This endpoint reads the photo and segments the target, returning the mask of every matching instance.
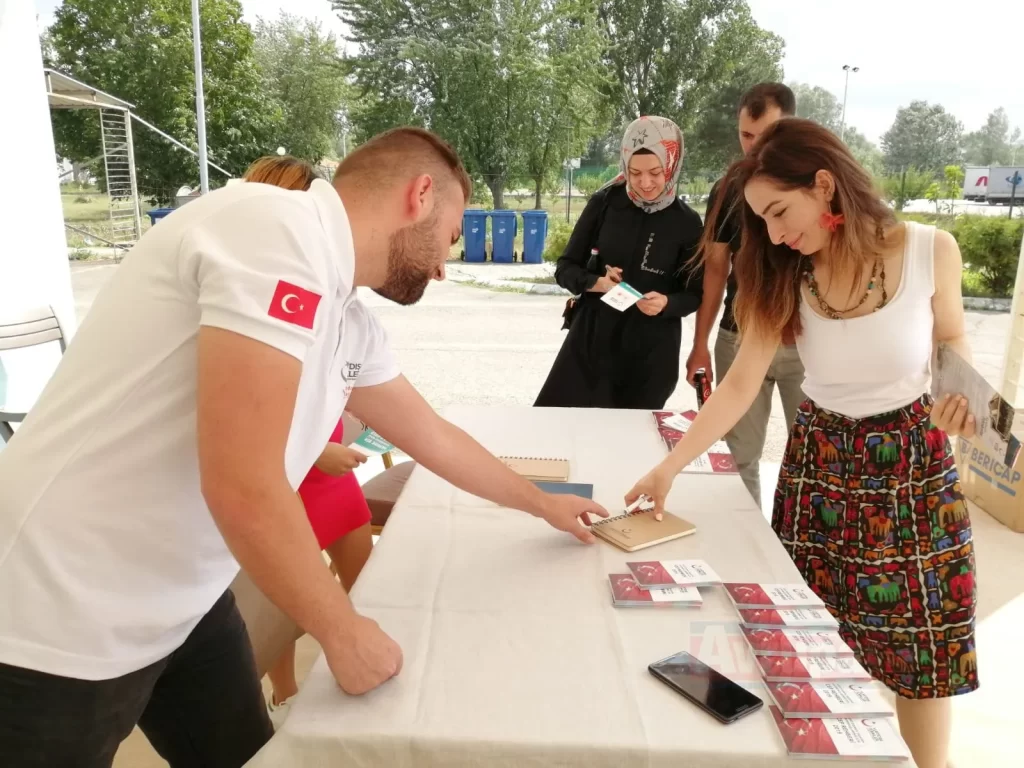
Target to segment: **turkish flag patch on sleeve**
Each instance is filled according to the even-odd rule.
[[[308,329],[313,329],[316,312],[321,296],[314,292],[307,290],[285,281],[281,280],[277,284],[268,312],[268,316]]]

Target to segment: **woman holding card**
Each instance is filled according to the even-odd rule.
[[[569,332],[536,401],[538,407],[640,408],[653,410],[662,408],[678,382],[682,318],[696,311],[702,298],[702,279],[687,268],[702,234],[701,218],[677,197],[683,151],[683,136],[676,124],[662,117],[643,117],[631,124],[623,137],[619,176],[590,198],[555,269],[557,283],[579,297],[570,311]]]
[[[791,117],[767,129],[748,156],[731,167],[727,179],[742,201],[743,241],[735,262],[738,290],[735,307],[742,338],[736,362],[673,452],[627,494],[628,502],[647,494],[661,511],[677,473],[735,424],[753,400],[779,343],[794,336],[806,371],[805,400],[792,427],[775,496],[772,526],[804,578],[839,621],[842,635],[865,668],[897,694],[897,712],[903,736],[920,768],[945,767],[950,731],[951,697],[976,689],[974,556],[970,522],[948,436],[974,432],[963,398],[930,399],[933,346],[944,341],[969,360],[961,295],[961,255],[953,237],[930,226],[898,221],[874,191],[871,179],[836,136],[812,122]]]

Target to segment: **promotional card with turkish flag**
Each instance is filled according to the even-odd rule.
[[[811,683],[784,682],[767,684],[768,693],[786,718],[820,718],[857,716],[864,717],[889,717],[895,714],[891,706],[886,702],[877,683],[843,683],[821,682]]]
[[[741,627],[744,637],[755,655],[795,656],[812,655],[852,656],[853,652],[836,630],[821,630],[815,631],[792,629],[753,629]]]
[[[728,582],[723,585],[730,599],[738,610],[764,608],[784,608],[789,609],[806,608],[825,609],[824,602],[811,589],[806,583],[781,584],[771,583],[748,583]]]
[[[680,586],[651,590],[644,589],[638,585],[631,574],[610,574],[609,578],[613,597],[613,604],[619,607],[661,606],[690,607],[698,608],[702,605],[703,599],[698,589]]]
[[[864,682],[872,680],[870,675],[853,656],[790,656],[758,655],[756,659],[766,683],[823,681],[834,682]]]
[[[738,474],[738,468],[732,455],[724,441],[717,441],[704,453],[697,457],[684,469],[682,473]],[[697,412],[692,410],[684,412],[653,411],[658,431],[668,450],[672,451],[685,433],[692,425],[693,421],[697,416]]]
[[[839,626],[837,620],[825,609],[784,609],[778,610],[772,609],[738,610],[742,626],[755,629],[760,628],[770,629],[774,628],[827,629],[834,629]]]
[[[894,718],[854,718],[808,719],[785,718],[776,706],[769,706],[770,710],[790,757],[829,759],[852,759],[861,758],[896,761],[906,761],[910,759],[909,751],[893,724]]]

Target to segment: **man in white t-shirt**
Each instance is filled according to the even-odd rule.
[[[433,411],[397,369],[380,326],[355,295],[359,285],[404,305],[418,301],[431,279],[442,279],[449,247],[458,240],[470,181],[452,149],[425,130],[397,128],[364,144],[341,163],[333,185],[319,180],[303,193],[263,184],[239,184],[212,193],[169,215],[142,238],[101,292],[39,400],[0,458],[0,766],[109,767],[118,745],[137,723],[171,766],[242,766],[272,734],[245,630],[228,587],[241,564],[262,591],[320,643],[340,687],[351,695],[370,691],[400,671],[402,651],[372,620],[358,615],[324,564],[295,489],[314,462],[345,407],[429,469],[475,495],[528,512],[587,542],[589,515],[608,514],[590,500],[542,493]]]

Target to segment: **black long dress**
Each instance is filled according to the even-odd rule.
[[[697,247],[703,228],[700,216],[680,200],[659,212],[646,214],[630,200],[621,184],[598,192],[590,199],[572,233],[566,251],[557,263],[555,278],[560,286],[580,297],[566,338],[535,403],[535,407],[567,407],[660,409],[677,386],[679,375],[682,318],[698,310],[702,297],[702,275],[686,266]],[[600,300],[603,294],[588,292],[608,266],[622,268],[622,279],[642,294],[654,291],[667,295],[668,303],[659,316],[644,315],[635,305],[622,313]],[[598,248],[598,259],[591,260],[591,249]]]

